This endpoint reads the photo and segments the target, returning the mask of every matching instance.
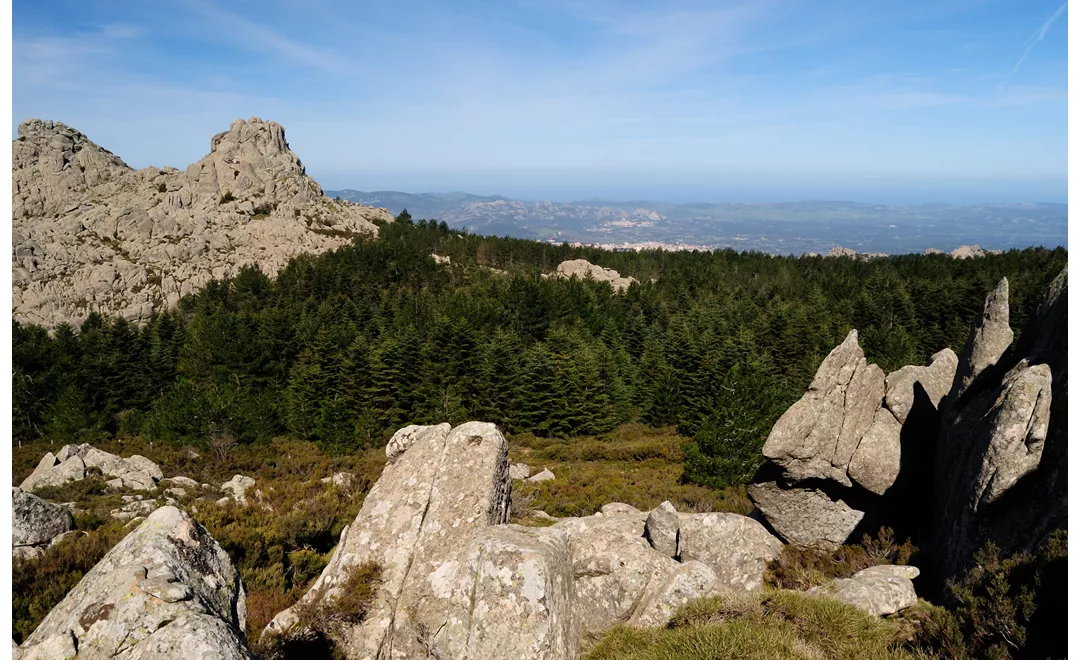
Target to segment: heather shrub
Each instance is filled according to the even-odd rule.
[[[874,538],[865,534],[860,545],[843,545],[833,550],[787,544],[783,546],[779,559],[768,563],[765,582],[776,587],[786,589],[805,590],[835,578],[845,578],[871,566],[883,564],[907,564],[917,550],[908,539],[902,545],[895,542],[892,529],[882,527]]]

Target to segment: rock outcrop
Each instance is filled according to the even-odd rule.
[[[749,486],[748,493],[759,511],[782,538],[796,544],[833,546],[849,539],[864,522],[874,522],[888,497],[896,501],[904,485],[905,474],[916,470],[919,460],[930,460],[925,438],[937,429],[939,406],[948,393],[957,369],[957,356],[948,348],[934,354],[927,366],[906,366],[886,376],[878,366],[868,363],[858,342],[857,330],[852,330],[821,364],[806,394],[779,418],[768,437],[762,450],[776,474],[771,480]]]
[[[74,521],[71,511],[66,507],[48,502],[32,494],[13,487],[12,532],[12,555],[25,558],[35,556],[52,544],[60,537],[74,529]]]
[[[324,602],[334,598],[350,567],[373,561],[382,566],[382,576],[365,621],[334,635],[335,644],[350,658],[475,657],[577,658],[582,635],[604,632],[616,625],[652,626],[662,624],[683,602],[714,593],[735,593],[761,588],[766,562],[777,558],[782,544],[755,521],[742,515],[720,513],[680,514],[667,502],[653,513],[651,537],[646,531],[648,514],[626,504],[611,503],[595,516],[561,519],[549,527],[534,528],[507,524],[511,480],[505,439],[492,424],[472,422],[451,429],[449,425],[407,427],[396,432],[386,447],[388,462],[351,525],[344,530],[325,570],[301,603]],[[302,623],[293,607],[279,614],[262,634],[300,636]]]
[[[388,211],[328,199],[290,149],[280,124],[253,118],[238,121],[211,139],[209,154],[183,171],[168,167],[135,170],[78,131],[58,122],[31,119],[20,124],[12,149],[12,238],[13,316],[17,320],[51,327],[64,322],[78,323],[93,311],[139,321],[172,305],[207,282],[237,273],[244,266],[255,266],[273,276],[297,253],[319,253],[346,244],[355,236],[373,235],[376,223],[393,221]]]
[[[634,283],[638,282],[634,277],[623,277],[615,270],[601,267],[583,259],[565,261],[559,264],[555,272],[548,274],[543,274],[542,277],[553,277],[565,279],[575,278],[584,279],[589,279],[599,282],[608,282],[616,293],[623,293]]]
[[[122,658],[136,660],[156,658],[191,660],[195,658],[250,659],[243,634],[246,618],[245,596],[241,580],[225,552],[201,526],[175,507],[161,507],[151,514],[140,526],[121,541],[57,604],[20,648],[20,660],[76,657],[88,660]]]
[[[50,452],[44,456],[33,473],[20,484],[21,489],[29,492],[45,487],[57,487],[98,474],[106,478],[106,485],[116,490],[127,489],[131,490],[152,491],[157,489],[157,484],[163,477],[163,473],[155,463],[140,455],[135,455],[125,458],[100,450],[85,443],[78,445],[65,445],[55,456]]]
[[[913,566],[881,565],[870,567],[858,572],[850,578],[835,579],[823,585],[811,588],[808,594],[826,596],[858,607],[873,616],[888,616],[915,605],[918,599],[912,581],[916,577],[920,574],[919,569]]]
[[[947,579],[963,571],[973,552],[990,540],[1005,554],[1033,551],[1055,529],[1066,527],[1067,505],[1067,268],[1051,283],[1039,307],[1014,346],[1010,347],[1013,332],[1008,327],[1008,288],[1005,279],[988,296],[982,314],[975,319],[961,358],[952,390],[946,400],[934,465],[935,496],[937,501],[930,554],[938,578]]]

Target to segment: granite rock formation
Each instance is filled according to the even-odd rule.
[[[272,277],[296,254],[323,252],[348,243],[353,237],[374,235],[377,223],[392,221],[388,211],[328,199],[287,144],[284,129],[279,124],[254,118],[235,121],[228,130],[211,138],[209,155],[184,169],[148,167],[137,171],[78,131],[58,122],[31,119],[20,124],[12,149],[12,241],[13,315],[16,320],[52,327],[65,322],[77,324],[93,311],[141,322],[212,280],[235,274],[244,266],[256,266]]]

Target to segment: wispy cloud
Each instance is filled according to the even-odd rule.
[[[208,3],[197,0],[187,0],[186,4],[210,20],[210,29],[218,31],[232,43],[254,52],[281,55],[303,65],[329,73],[341,73],[347,70],[347,64],[342,56],[331,51],[313,47],[284,35],[271,27],[249,20],[237,14],[225,11]]]
[[[1068,2],[1066,1],[1032,34],[1021,48],[1022,53],[1006,75],[1000,85],[999,90],[1004,87],[1011,78],[1020,68],[1023,63],[1027,60],[1033,49],[1037,44],[1043,40],[1047,33],[1060,16],[1064,14],[1067,8]]]

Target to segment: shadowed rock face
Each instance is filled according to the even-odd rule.
[[[102,660],[117,657],[140,659],[160,658],[182,660],[211,657],[235,660],[251,658],[243,640],[247,605],[241,580],[223,549],[193,519],[172,506],[158,508],[137,528],[106,554],[47,616],[22,646],[20,658],[74,657],[76,649],[79,659]]]
[[[938,579],[947,579],[963,571],[973,552],[990,540],[1005,554],[1034,550],[1051,531],[1067,524],[1067,268],[1051,283],[1037,311],[1011,352],[1005,340],[1013,337],[999,325],[1008,315],[1007,284],[1004,280],[988,297],[983,314],[974,321],[957,374],[940,429],[934,471],[937,506],[931,554]]]
[[[255,265],[272,276],[297,253],[319,253],[348,243],[353,236],[375,234],[375,223],[393,220],[387,211],[328,199],[289,148],[281,125],[254,117],[236,122],[211,140],[209,155],[185,169],[147,167],[137,171],[78,131],[58,122],[30,119],[21,124],[12,147],[12,236],[13,316],[17,320],[51,327],[63,322],[78,323],[93,311],[138,321],[169,307],[210,280],[234,274],[244,265]]]

